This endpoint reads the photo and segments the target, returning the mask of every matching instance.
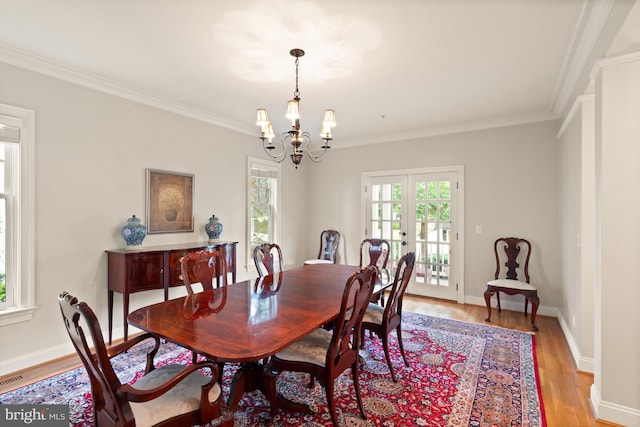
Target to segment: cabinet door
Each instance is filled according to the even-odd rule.
[[[158,289],[163,289],[164,267],[164,254],[161,252],[148,252],[129,255],[127,258],[127,275],[126,279],[131,293],[145,290]]]

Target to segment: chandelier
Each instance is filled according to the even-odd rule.
[[[335,126],[335,111],[330,109],[325,110],[320,137],[324,141],[320,151],[311,152],[311,138],[309,133],[301,131],[299,110],[300,96],[298,84],[298,71],[299,59],[306,53],[301,49],[292,49],[289,54],[295,58],[295,88],[293,100],[288,100],[286,118],[291,119],[291,129],[283,133],[278,143],[273,144],[274,133],[272,125],[269,121],[266,109],[258,109],[256,124],[261,127],[260,137],[265,151],[274,161],[280,163],[289,155],[296,169],[301,162],[305,149],[311,160],[317,163],[323,160],[332,140],[331,128]]]

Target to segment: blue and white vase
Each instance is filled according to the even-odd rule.
[[[209,222],[205,226],[205,231],[209,238],[209,244],[216,240],[218,240],[221,234],[223,229],[223,225],[219,222],[219,218],[213,215],[209,218]]]
[[[128,219],[126,224],[122,227],[121,232],[121,237],[125,240],[126,244],[126,249],[131,250],[137,249],[141,248],[142,243],[146,236],[147,230],[145,225],[141,224],[140,219],[133,215]]]

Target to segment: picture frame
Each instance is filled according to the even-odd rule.
[[[193,207],[194,175],[191,174],[152,169],[146,168],[146,221],[148,234],[163,233],[192,232],[194,228]]]

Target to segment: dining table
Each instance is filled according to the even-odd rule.
[[[335,264],[307,265],[201,292],[139,308],[128,315],[128,321],[130,325],[183,347],[214,361],[240,363],[231,381],[227,403],[230,409],[235,411],[244,393],[259,390],[265,392],[263,378],[264,360],[280,351],[299,339],[334,320],[339,313],[346,282],[350,275],[361,270],[358,266]],[[380,269],[373,294],[379,294],[392,285],[394,277],[391,270]],[[301,412],[309,412],[311,408],[278,396],[278,407]]]

